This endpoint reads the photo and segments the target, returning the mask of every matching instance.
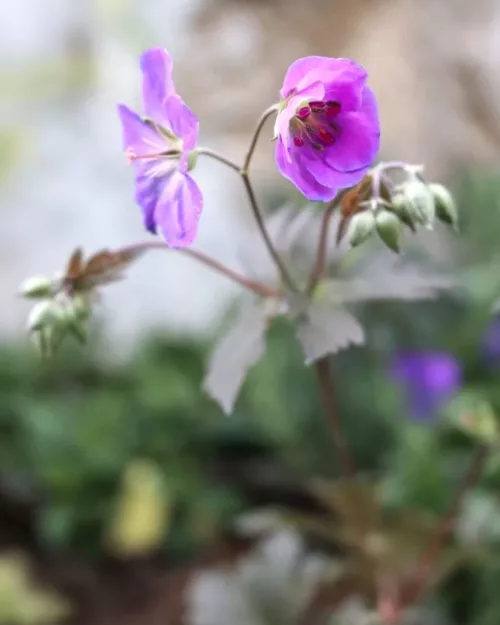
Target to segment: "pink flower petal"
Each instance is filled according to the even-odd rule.
[[[160,136],[156,130],[142,120],[141,117],[124,105],[120,105],[117,107],[122,126],[124,151],[138,156],[142,156],[160,153],[165,149],[165,140]]]
[[[363,94],[361,107],[359,111],[340,114],[336,120],[341,128],[341,133],[336,143],[324,152],[325,159],[332,168],[345,172],[350,172],[370,166],[373,162],[379,150],[380,138],[378,111],[376,100],[372,90],[365,86]]]
[[[198,138],[199,121],[196,115],[187,107],[179,96],[176,94],[167,98],[164,104],[165,115],[169,121],[171,129],[175,135],[184,141],[184,151],[189,151],[194,148]]]
[[[307,145],[297,151],[296,159],[300,164],[304,168],[315,178],[318,183],[326,187],[337,189],[348,188],[357,184],[365,175],[369,167],[364,167],[354,171],[344,172],[336,170],[329,165],[324,158]]]
[[[301,103],[305,101],[320,100],[324,97],[325,89],[323,83],[317,82],[298,92],[289,99],[284,109],[278,114],[275,126],[275,132],[280,135],[286,150],[286,156],[289,161],[292,161],[288,153],[290,138],[289,125],[291,120],[294,116]]]
[[[282,99],[286,98],[295,89],[303,89],[309,84],[318,80],[325,82],[324,78],[327,74],[330,82],[335,76],[344,73],[349,73],[355,81],[359,79],[366,80],[367,74],[363,68],[350,59],[340,58],[334,58],[318,56],[302,57],[291,64],[285,76],[283,86],[280,92]]]
[[[157,228],[155,213],[159,197],[163,194],[165,186],[168,180],[167,176],[151,176],[149,169],[143,166],[136,176],[136,201],[142,209],[143,214],[144,226],[151,233],[156,234]]]
[[[279,138],[276,145],[275,155],[276,161],[282,175],[290,180],[303,194],[308,199],[312,201],[328,201],[334,198],[338,190],[335,188],[330,188],[319,183],[308,170],[306,166],[301,162],[300,158],[292,158],[291,163],[287,158],[285,147]],[[294,151],[294,156],[299,152],[300,148]]]
[[[167,97],[175,93],[175,89],[172,77],[172,73],[173,61],[167,51],[161,48],[153,48],[143,53],[140,59],[140,65],[143,76],[143,102],[145,114],[154,121],[161,125],[168,126],[163,107],[165,101]]]
[[[193,242],[197,233],[198,222],[203,208],[203,200],[201,192],[194,180],[189,175],[176,172],[169,179],[165,186],[162,194],[159,198],[155,213],[157,228],[171,248],[180,248],[185,247]]]

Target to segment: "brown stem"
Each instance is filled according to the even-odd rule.
[[[294,292],[299,292],[287,268],[276,249],[271,239],[261,212],[251,183],[247,173],[241,170],[241,175],[248,197],[251,209],[254,215],[258,227],[267,249],[273,260],[283,282],[290,291]]]
[[[211,157],[211,158],[220,162],[239,173],[240,173],[241,169],[239,165],[230,159],[221,154],[214,150],[207,148],[199,147],[196,152],[200,155],[205,155]]]
[[[342,199],[349,189],[344,189],[328,204],[323,214],[317,250],[315,263],[312,269],[306,291],[309,296],[313,294],[324,273],[326,264],[329,228],[331,219],[335,211],[340,204]]]
[[[278,105],[273,105],[264,111],[260,117],[255,128],[250,145],[247,152],[245,157],[243,166],[240,173],[248,175],[250,164],[254,154],[260,134],[268,118],[272,115],[278,111]]]
[[[249,169],[257,144],[261,132],[268,118],[277,111],[277,106],[273,105],[264,111],[260,117],[255,128],[250,145],[246,154],[243,165],[240,172],[256,222],[265,244],[280,274],[282,280],[286,287],[293,292],[297,292],[298,290],[287,268],[276,249],[267,230],[264,219],[260,210],[249,176]]]
[[[354,465],[337,415],[333,393],[332,384],[332,378],[328,359],[325,357],[316,361],[315,366],[319,383],[323,405],[328,424],[334,445],[338,453],[340,467],[344,478],[351,479],[355,473]]]
[[[479,481],[489,454],[489,447],[479,444],[476,449],[471,461],[447,510],[439,522],[435,532],[420,559],[411,578],[411,586],[406,594],[405,605],[415,605],[420,601],[431,583],[432,572],[447,541],[454,529],[465,497],[470,490]]]
[[[257,144],[261,132],[268,118],[277,111],[277,106],[273,105],[264,111],[258,121],[241,168],[231,160],[208,148],[200,148],[197,153],[206,155],[215,159],[236,171],[241,175],[250,204],[253,213],[259,230],[268,251],[286,287],[293,292],[299,292],[288,270],[276,249],[267,230],[264,219],[260,210],[249,176],[249,169]]]
[[[200,251],[189,248],[183,248],[176,251],[195,259],[205,265],[224,275],[233,281],[261,296],[265,297],[280,298],[281,294],[275,289],[264,284],[241,275],[211,257]],[[126,250],[139,252],[153,249],[169,250],[168,246],[164,243],[160,241],[150,241],[131,246]]]

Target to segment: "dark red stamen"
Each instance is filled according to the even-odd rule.
[[[331,145],[335,142],[335,138],[334,135],[324,128],[322,126],[318,131],[319,139],[320,137],[321,141],[327,145]]]
[[[322,110],[325,108],[326,104],[324,101],[311,101],[309,104],[312,110],[317,112]]]
[[[331,146],[336,143],[337,137],[341,132],[340,125],[333,120],[341,110],[341,106],[338,102],[332,101],[310,101],[308,105],[297,109],[295,116],[290,123],[290,129],[295,147],[301,147],[306,144],[310,145],[313,149],[319,152],[323,152],[325,148]]]
[[[334,117],[339,114],[341,110],[341,106],[340,103],[333,101],[328,101],[326,104],[326,113],[328,117]]]

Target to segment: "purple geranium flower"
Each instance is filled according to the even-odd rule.
[[[198,222],[203,206],[202,195],[197,185],[188,173],[188,153],[195,148],[198,135],[198,119],[184,103],[175,90],[172,75],[172,60],[167,51],[159,48],[147,50],[141,57],[140,64],[143,76],[143,104],[146,117],[142,118],[124,105],[119,105],[118,110],[123,129],[124,149],[130,163],[134,166],[136,179],[136,201],[142,207],[145,227],[151,232],[162,235],[169,246],[178,248],[190,245],[196,236]]]
[[[497,316],[488,326],[482,338],[480,349],[481,355],[485,363],[494,369],[500,365],[500,316]]]
[[[275,135],[278,139],[276,149],[276,160],[281,173],[295,184],[298,189],[310,200],[330,201],[337,193],[338,189],[353,186],[362,179],[375,159],[379,149],[380,130],[377,103],[373,92],[366,84],[367,72],[353,61],[349,59],[312,56],[299,59],[289,67],[280,94],[282,99],[275,127]]]
[[[410,413],[414,418],[427,420],[434,418],[446,402],[451,399],[461,387],[462,381],[462,373],[460,365],[451,354],[444,352],[414,352],[401,354],[394,361],[391,370],[392,378],[402,384],[407,395]]]

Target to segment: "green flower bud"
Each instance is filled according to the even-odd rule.
[[[91,303],[88,296],[78,294],[72,298],[71,306],[70,304],[69,309],[69,315],[78,321],[87,320],[90,315],[91,311]]]
[[[414,180],[407,183],[403,186],[403,191],[406,201],[406,209],[412,221],[424,225],[431,230],[436,214],[436,210],[433,195],[426,184],[418,180]]]
[[[88,334],[88,329],[86,321],[81,319],[79,320],[75,320],[68,325],[68,331],[75,337],[77,341],[83,345],[87,342]]]
[[[35,276],[30,278],[29,278],[22,283],[19,290],[19,294],[24,297],[36,299],[41,298],[46,298],[50,296],[52,292],[52,280],[44,276]]]
[[[402,226],[398,217],[392,212],[385,210],[381,210],[376,217],[376,228],[379,235],[383,242],[394,252],[399,253],[400,249],[400,244],[402,232]]]
[[[351,246],[355,247],[365,242],[372,234],[375,228],[375,214],[371,211],[365,211],[354,216],[351,220],[349,227],[349,242]]]
[[[65,324],[66,316],[65,309],[53,300],[44,300],[35,304],[35,305],[30,312],[27,323],[27,329],[30,333],[38,331],[48,327],[59,327]]]
[[[437,183],[429,183],[429,189],[433,197],[435,203],[436,215],[439,220],[454,227],[456,229],[458,225],[458,212],[452,195],[446,187]]]
[[[391,206],[393,211],[404,225],[408,226],[415,234],[416,230],[414,221],[410,215],[407,208],[407,201],[405,195],[402,193],[396,193],[391,200]]]
[[[33,340],[43,359],[52,357],[61,344],[66,332],[65,326],[58,325],[54,326],[49,325],[36,331],[31,334]]]

